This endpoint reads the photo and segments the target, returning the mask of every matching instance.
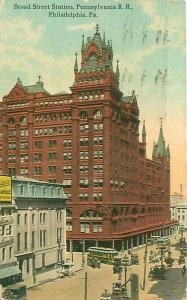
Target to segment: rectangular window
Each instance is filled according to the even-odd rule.
[[[48,160],[51,161],[56,160],[56,153],[54,152],[50,153],[48,153]]]
[[[51,174],[55,174],[56,172],[56,166],[49,166],[48,168],[48,172]]]
[[[21,249],[21,233],[18,233],[17,236],[17,251],[19,252]]]
[[[2,248],[2,261],[5,261],[6,259],[6,248]]]
[[[35,247],[35,231],[32,231],[32,237],[31,246],[33,250]]]
[[[26,272],[29,273],[30,271],[29,261],[29,257],[27,257],[26,262]]]
[[[24,249],[27,250],[28,242],[28,234],[26,231],[24,234]]]
[[[42,247],[43,243],[43,230],[40,230],[40,247]]]
[[[34,162],[41,162],[42,160],[42,154],[40,153],[34,153]]]
[[[48,142],[48,146],[49,148],[56,147],[57,143],[56,140],[49,140]]]
[[[72,232],[72,222],[66,222],[66,231],[71,232]]]
[[[34,147],[37,148],[42,148],[42,141],[35,141],[34,143]]]
[[[22,141],[24,142],[20,142],[20,146],[21,150],[28,149],[28,141]]]
[[[89,233],[90,229],[89,231],[89,223],[80,223],[80,232],[83,233]]]
[[[96,232],[94,233],[98,232],[102,232],[102,223],[93,223],[93,232]]]
[[[8,173],[11,177],[12,176],[16,175],[16,168],[10,168],[8,169]]]
[[[9,258],[11,261],[12,257],[12,247],[9,247]]]
[[[42,168],[40,167],[34,167],[34,175],[42,175]]]

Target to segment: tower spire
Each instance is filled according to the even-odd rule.
[[[96,28],[96,34],[100,33],[99,32],[99,25],[97,23]]]
[[[146,144],[146,134],[145,123],[145,119],[143,122],[142,136],[142,142],[145,146]]]
[[[76,74],[78,72],[78,68],[77,55],[77,51],[75,54],[76,58],[75,58],[74,71]]]
[[[120,71],[119,73],[119,67],[118,63],[119,65],[119,60],[115,61],[117,62],[116,70],[116,74],[119,82]]]
[[[81,50],[82,52],[85,51],[84,37],[84,33],[82,36],[82,45]]]

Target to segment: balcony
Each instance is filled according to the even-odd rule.
[[[0,242],[0,247],[4,247],[8,245],[13,244],[14,240],[13,236],[6,236],[2,237],[2,240]]]

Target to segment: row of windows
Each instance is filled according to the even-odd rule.
[[[71,113],[66,113],[62,114],[52,114],[54,115],[47,114],[43,115],[39,115],[35,117],[35,121],[36,123],[51,122],[56,122],[66,120],[71,120],[72,118],[72,117]]]
[[[24,116],[23,116],[19,119],[19,123],[22,124],[26,124],[27,122],[27,118]],[[15,124],[15,119],[12,117],[11,116],[8,120],[8,124],[11,125]]]
[[[79,93],[78,97],[79,101],[87,100],[100,99],[104,99],[104,92],[102,91],[99,92],[99,91],[96,93],[90,93],[92,92],[88,93]]]
[[[80,193],[79,196],[79,200],[82,202],[87,202],[88,200],[88,193]],[[102,201],[103,197],[103,194],[101,193],[93,193],[93,200],[96,201]]]
[[[69,104],[73,102],[72,99],[63,99],[65,100],[55,101],[50,101],[38,102],[36,103],[36,107],[43,106],[58,105],[62,105],[62,104],[64,105]]]
[[[40,135],[38,136],[45,135],[53,135],[65,133],[64,134],[72,133],[72,125],[66,125],[64,126],[49,127],[41,128],[36,128],[34,132],[35,136]]]
[[[102,112],[100,110],[96,110],[93,115],[94,119],[98,119],[102,118]],[[88,113],[85,111],[81,111],[79,115],[80,117],[80,119],[87,119],[88,117]]]
[[[86,233],[95,232],[93,233],[102,232],[103,230],[103,226],[101,222],[97,222],[89,223],[81,222],[80,225],[80,232],[82,233]],[[70,221],[66,222],[66,231],[68,232],[72,232],[72,222],[68,222]]]
[[[80,225],[80,232],[83,233],[90,233],[92,231],[96,233],[97,232],[101,232],[103,231],[103,227],[102,223],[97,222],[96,224],[96,222],[91,224],[92,223],[81,222]]]
[[[45,212],[39,214],[39,218],[40,224],[45,224],[47,221],[47,216]],[[57,211],[56,216],[56,218],[57,222],[61,222],[62,220],[62,213],[61,211]],[[25,213],[24,216],[22,216],[24,223],[24,225],[28,225],[28,215],[29,214]],[[32,225],[34,225],[36,220],[36,216],[35,213],[32,213],[31,221]],[[21,225],[21,216],[19,213],[17,216],[17,225]],[[11,236],[11,233],[9,233],[10,234]],[[10,232],[10,230],[8,231]]]
[[[102,145],[103,143],[103,137],[95,137],[94,140],[94,144],[97,145]],[[28,141],[22,141],[21,143],[20,141],[20,146],[21,150],[28,149]],[[88,146],[88,138],[84,137],[86,138],[80,138],[80,145],[83,146]],[[16,150],[16,142],[9,142],[8,145],[8,150]],[[64,148],[65,147],[71,147],[72,143],[71,139],[67,139],[63,141]],[[50,147],[51,148],[56,146],[57,145],[57,141],[55,140],[51,140],[49,141],[48,142],[48,147]],[[37,148],[42,148],[42,141],[35,141],[34,143],[34,147]]]
[[[28,154],[21,154],[20,157],[20,163],[23,163],[28,162],[29,159]],[[103,158],[103,151],[101,150],[94,150],[94,158]],[[34,153],[34,162],[41,162],[42,160],[42,153]],[[88,151],[81,151],[80,154],[80,159],[83,160],[87,160],[89,156],[88,153]],[[10,155],[8,155],[8,162],[11,163],[16,163],[16,155],[14,154]],[[56,153],[54,152],[50,153],[48,153],[48,160],[51,161],[56,160]],[[63,159],[66,160],[71,160],[72,156],[71,157],[71,152],[64,152],[63,155]],[[49,167],[49,172],[52,173],[53,171],[50,171],[55,168],[51,167]]]
[[[29,244],[28,246],[28,232],[24,232],[24,234],[18,233],[17,236],[17,250],[18,252],[24,249],[24,250],[28,250],[28,249],[30,246]],[[45,230],[40,230],[39,237],[39,245],[40,247],[44,247],[46,246],[47,236],[47,231]],[[35,245],[35,231],[32,231],[31,241],[31,248],[34,249]],[[23,248],[21,247],[22,245],[22,238],[23,240]]]
[[[9,129],[8,132],[8,137],[15,137],[16,135],[16,130],[14,129]],[[28,129],[21,129],[20,131],[20,135],[23,136],[28,136]]]
[[[29,104],[29,102],[15,102],[17,103],[9,104],[8,104],[7,108],[8,106],[8,109],[23,108],[28,106]]]

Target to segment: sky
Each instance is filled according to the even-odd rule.
[[[74,76],[73,71],[76,51],[78,55],[78,62],[80,67],[82,35],[93,37],[97,23],[102,37],[105,31],[106,40],[112,40],[114,56],[113,66],[116,70],[116,61],[119,60],[120,78],[120,88],[124,95],[130,95],[133,89],[138,96],[138,103],[140,111],[140,134],[142,129],[143,120],[145,120],[147,135],[147,157],[151,159],[153,142],[157,142],[160,128],[160,121],[162,117],[165,142],[169,144],[171,155],[171,193],[179,192],[181,183],[184,194],[187,198],[187,150],[186,143],[187,139],[186,112],[186,63],[185,59],[186,41],[185,0],[131,0],[127,1],[121,0],[34,0],[0,0],[0,99],[12,89],[19,76],[24,85],[31,85],[37,82],[40,74],[46,90],[53,94],[63,91],[71,92],[69,88],[73,84]],[[60,13],[76,14],[80,17],[57,17]],[[52,5],[57,5],[57,9],[52,9]],[[38,4],[38,9],[34,8]],[[54,16],[49,16],[50,12]]]

